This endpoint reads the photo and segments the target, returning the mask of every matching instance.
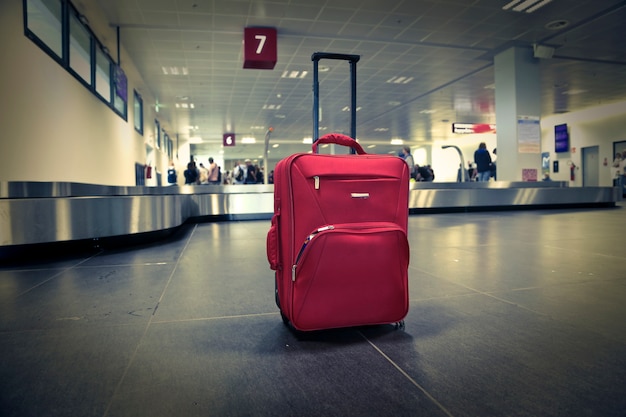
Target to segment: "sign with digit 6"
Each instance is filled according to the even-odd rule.
[[[277,32],[276,28],[258,27],[246,27],[244,30],[244,63],[243,68],[256,69],[273,69],[277,61]]]
[[[229,147],[236,146],[235,139],[235,133],[224,133],[223,136],[223,146],[225,147]]]

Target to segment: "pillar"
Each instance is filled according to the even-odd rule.
[[[537,180],[541,180],[541,142],[539,120],[541,113],[541,91],[540,66],[539,59],[535,58],[532,47],[513,47],[500,53],[494,57],[497,146],[497,181],[522,181],[524,171],[527,175],[536,169]]]

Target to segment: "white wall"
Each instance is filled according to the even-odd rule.
[[[594,146],[599,146],[599,186],[612,186],[614,173],[610,166],[613,159],[613,142],[626,141],[626,102],[620,102],[591,108],[583,111],[556,115],[545,118],[541,121],[542,135],[542,152],[550,152],[551,166],[554,160],[559,160],[559,173],[554,174],[551,167],[551,179],[561,181],[569,181],[571,186],[582,186],[582,174],[581,169],[576,170],[576,176],[575,181],[570,181],[570,171],[567,164],[569,160],[580,168],[582,163],[582,148]],[[554,126],[563,123],[568,125],[570,136],[570,152],[555,154],[554,149]],[[608,164],[604,166],[605,157]]]
[[[613,142],[626,141],[626,101],[591,108],[581,111],[544,117],[541,121],[541,152],[550,152],[550,177],[556,181],[568,181],[571,186],[582,186],[582,148],[594,146],[599,146],[599,186],[612,186],[614,173],[610,166],[613,159]],[[473,161],[473,155],[480,142],[485,142],[490,153],[497,147],[497,134],[486,133],[469,135],[451,134],[449,139],[444,141],[436,141],[432,146],[432,161],[426,162],[433,166],[436,176],[435,182],[456,182],[459,160],[458,153],[453,149],[440,149],[444,145],[454,145],[459,147],[463,154],[467,166],[467,161]],[[568,125],[570,136],[570,153],[554,153],[554,126],[563,123]],[[570,181],[569,160],[580,168],[576,170],[575,181]],[[559,160],[559,173],[552,173],[552,164],[555,160]],[[419,147],[412,149],[413,154],[420,154]],[[541,154],[536,154],[537,160],[541,160]],[[606,167],[604,163],[605,157],[607,161]]]
[[[122,66],[128,78],[128,122],[119,116],[41,49],[24,35],[22,1],[1,1],[0,6],[0,56],[4,57],[0,82],[0,125],[3,129],[0,144],[0,181],[62,181],[112,185],[135,185],[135,163],[146,163],[145,143],[154,141],[154,99],[143,83],[131,61],[122,50]],[[95,13],[87,16],[98,39],[107,39],[109,50],[115,51],[115,32]],[[144,137],[135,131],[133,121],[133,89],[140,91],[144,101]],[[168,163],[167,155],[159,151],[155,166],[162,172],[166,172]],[[103,29],[108,33],[99,33],[94,27]],[[82,2],[90,4],[93,11],[93,1]]]

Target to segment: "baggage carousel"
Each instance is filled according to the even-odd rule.
[[[252,220],[269,219],[273,212],[273,185],[238,185],[218,186],[208,185],[153,187],[129,186],[107,186],[78,183],[56,182],[0,182],[0,250],[21,245],[90,240],[95,241],[114,238],[127,239],[133,236],[167,232],[187,222]],[[409,194],[409,214],[417,214],[423,212],[451,212],[590,207],[613,207],[623,198],[619,187],[568,187],[568,182],[510,182],[498,181],[485,183],[411,183]]]

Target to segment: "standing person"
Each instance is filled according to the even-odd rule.
[[[256,184],[257,180],[256,175],[256,169],[254,165],[252,165],[252,161],[250,159],[246,159],[245,162],[245,169],[244,184]]]
[[[491,174],[491,166],[492,160],[489,151],[487,150],[486,143],[481,142],[478,149],[474,152],[474,160],[476,164],[477,176],[477,181],[482,182],[488,182],[490,178]]]
[[[184,172],[185,182],[186,185],[192,185],[197,183],[198,182],[199,174],[195,164],[195,162],[191,161],[187,164],[187,168]]]
[[[208,183],[208,176],[209,172],[207,168],[205,167],[203,163],[199,163],[199,183],[203,185],[209,184]]]
[[[405,146],[406,147],[403,147],[401,152],[401,156],[405,161],[407,164],[409,168],[410,176],[411,178],[415,178],[415,165],[414,160],[409,147]]]
[[[469,161],[468,164],[468,171],[469,181],[472,182],[476,181],[476,175],[477,175],[475,166],[472,161]]]
[[[232,175],[232,184],[244,184],[244,181],[246,177],[246,170],[245,165],[242,165],[238,160],[237,162],[233,168]]]
[[[219,176],[220,172],[219,166],[215,163],[213,158],[209,156],[208,162],[209,160],[208,172],[209,170],[208,179],[208,183],[214,185],[218,185],[220,184],[220,180]]]
[[[491,177],[493,177],[495,182],[496,180],[497,182],[497,168],[496,164],[497,154],[497,148],[494,148],[493,150],[493,154],[494,156],[492,160],[491,169]]]
[[[167,177],[168,185],[177,185],[177,174],[175,166],[173,161],[170,161],[170,163],[167,172]]]

